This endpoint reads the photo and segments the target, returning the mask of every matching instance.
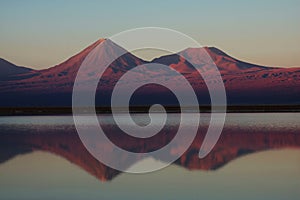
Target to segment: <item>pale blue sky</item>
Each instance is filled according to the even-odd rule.
[[[174,29],[182,32],[194,38],[202,45],[215,46],[235,57],[251,62],[265,65],[286,66],[300,66],[300,22],[300,1],[294,0],[278,1],[274,0],[230,1],[148,1],[74,1],[68,0],[54,1],[30,0],[26,1],[18,0],[6,1],[0,1],[0,56],[14,63],[39,69],[49,67],[61,62],[100,38],[109,36],[128,29],[146,26],[156,26]]]

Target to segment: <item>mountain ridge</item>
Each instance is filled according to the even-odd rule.
[[[210,104],[209,95],[205,83],[197,71],[193,66],[206,71],[206,75],[211,76],[209,80],[213,82],[217,80],[212,65],[217,66],[226,89],[228,103],[237,105],[244,104],[300,104],[300,94],[299,90],[300,82],[300,68],[278,68],[262,66],[244,62],[230,56],[224,52],[214,47],[204,47],[202,48],[188,48],[176,54],[172,54],[156,58],[148,62],[128,52],[117,59],[107,68],[100,80],[102,88],[98,87],[99,95],[99,99],[105,99],[104,96],[109,96],[119,78],[129,70],[139,65],[149,63],[158,63],[166,65],[176,70],[185,76],[196,92],[201,104]],[[47,69],[41,70],[32,70],[29,77],[18,80],[6,82],[0,82],[0,93],[4,100],[0,104],[0,106],[13,106],[17,105],[30,106],[71,106],[72,88],[79,68],[86,56],[101,43],[105,46],[97,57],[104,60],[113,55],[119,55],[118,50],[127,51],[111,41],[104,39],[99,39],[75,55],[63,62]],[[139,90],[139,101],[134,103],[141,105],[150,104],[149,99],[160,99],[172,105],[178,101],[170,100],[172,95],[166,89],[151,86],[144,89]],[[155,71],[155,69],[146,73],[151,73],[153,77],[160,76],[173,80],[175,84],[180,85],[176,78],[165,71]],[[98,78],[94,71],[86,71],[83,80],[87,81]],[[143,77],[143,71],[136,72],[136,82]],[[53,97],[55,101],[49,102]],[[25,103],[17,99],[23,99]],[[106,100],[106,104],[111,101]],[[104,104],[100,101],[99,105]]]
[[[20,66],[18,66],[2,58],[0,58],[0,81],[7,81],[20,79],[22,77],[19,75],[23,75],[30,72],[34,71],[35,70],[26,67]]]

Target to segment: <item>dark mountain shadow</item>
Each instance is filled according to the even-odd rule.
[[[35,70],[33,70],[29,68],[18,66],[17,66],[10,62],[1,58],[0,59],[0,82],[5,81],[14,81],[29,78],[35,76]]]

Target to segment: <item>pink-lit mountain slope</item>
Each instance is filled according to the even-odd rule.
[[[189,48],[178,53],[160,57],[148,62],[141,59],[128,52],[123,55],[113,62],[105,72],[101,79],[97,97],[100,100],[95,102],[100,106],[105,102],[109,102],[105,96],[110,94],[115,84],[128,70],[145,63],[158,63],[166,65],[176,70],[185,76],[196,91],[200,104],[209,104],[210,102],[207,90],[206,85],[194,66],[204,72],[203,75],[207,76],[209,81],[214,82],[218,81],[218,76],[222,76],[221,77],[226,89],[228,103],[233,105],[248,104],[300,104],[300,94],[299,90],[300,82],[300,68],[276,68],[256,65],[237,60],[218,49],[213,47],[205,47],[203,48]],[[126,51],[121,47],[109,40],[100,39],[76,55],[64,62],[48,69],[37,71],[32,71],[29,77],[13,81],[4,81],[0,82],[0,94],[3,99],[0,106],[70,106],[74,81],[80,65],[89,53],[100,44],[105,45],[103,49],[96,56],[101,59],[107,59],[109,56],[116,55],[119,50]],[[162,100],[166,104],[172,105],[176,103],[171,93],[165,88],[150,85],[150,86],[139,89],[136,100],[133,104],[143,105],[152,103],[153,98],[156,101]],[[166,71],[153,69],[154,70],[146,71],[141,70],[135,72],[134,82],[143,79],[145,73],[149,73],[151,78],[162,77],[172,81],[180,88],[181,83],[178,80],[177,76]],[[98,78],[98,74],[92,70],[88,70],[81,78],[83,82]],[[214,62],[220,73],[215,73],[213,66]],[[130,87],[130,83],[123,83],[124,88]]]

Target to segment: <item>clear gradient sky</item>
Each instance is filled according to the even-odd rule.
[[[109,36],[128,29],[146,26],[156,26],[174,29],[184,33],[194,38],[201,44],[207,46],[214,46],[239,59],[254,63],[270,66],[300,66],[300,0],[285,0],[219,1],[191,1],[187,0],[175,1],[162,0],[141,1],[115,1],[111,0],[97,1],[54,0],[50,1],[42,0],[8,0],[4,1],[0,0],[0,56],[16,64],[31,67],[37,69],[48,68],[63,61],[98,39]]]

